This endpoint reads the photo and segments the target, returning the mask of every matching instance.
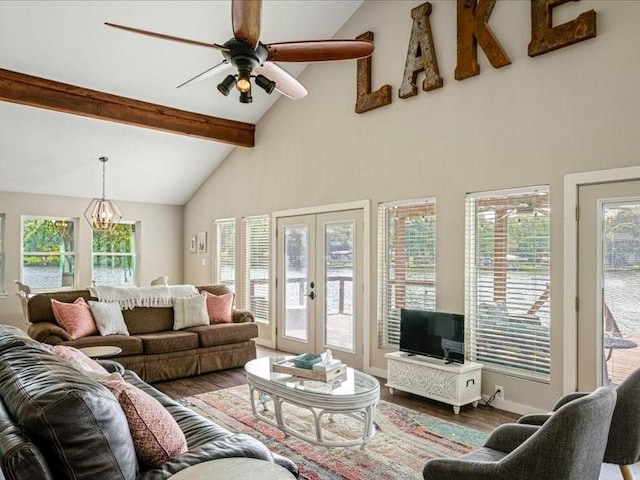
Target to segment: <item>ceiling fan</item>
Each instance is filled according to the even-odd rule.
[[[234,36],[223,45],[192,40],[121,25],[105,22],[108,26],[157,38],[220,50],[224,57],[223,61],[181,84],[178,88],[196,83],[217,74],[233,66],[237,70],[237,74],[228,74],[216,88],[226,97],[234,87],[240,92],[239,99],[241,103],[251,103],[251,77],[256,84],[270,94],[275,90],[292,99],[300,99],[306,96],[308,91],[299,81],[274,62],[316,62],[365,58],[373,54],[374,46],[372,42],[361,40],[322,40],[300,41],[264,44],[260,40],[262,0],[231,0],[232,25]]]

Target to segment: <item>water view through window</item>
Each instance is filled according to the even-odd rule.
[[[640,321],[638,314],[638,301],[640,297],[640,200],[627,202],[607,202],[602,205],[602,232],[603,312],[603,337],[604,357],[603,384],[613,384],[618,385],[633,371],[639,367]]]

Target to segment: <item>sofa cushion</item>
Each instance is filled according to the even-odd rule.
[[[204,293],[206,300],[206,304],[209,322],[210,324],[225,323],[232,323],[234,295],[232,292],[221,295],[216,295],[206,291]]]
[[[90,300],[88,303],[100,334],[104,336],[118,334],[125,335],[129,335],[119,303],[112,302],[112,303],[92,301]]]
[[[197,334],[201,347],[209,347],[243,342],[258,337],[258,326],[254,323],[243,323],[239,324],[231,323],[220,324],[201,326],[189,328],[183,331],[193,332]]]
[[[67,303],[73,303],[77,298],[81,297],[87,300],[90,298],[90,292],[87,290],[75,290],[73,291],[67,291],[43,293],[36,294],[29,299],[27,305],[30,322],[35,323],[46,321],[55,323],[56,322],[51,303],[52,299]]]
[[[137,307],[132,310],[125,310],[122,312],[130,335],[168,331],[173,329],[173,307]]]
[[[185,435],[171,415],[158,401],[148,394],[132,385],[122,381],[107,380],[100,382],[111,391],[118,400],[126,416],[136,452],[138,460],[143,467],[147,469],[159,467],[170,458],[186,452],[187,446]]]
[[[198,348],[198,335],[192,332],[182,331],[170,331],[157,333],[141,334],[137,337],[142,341],[143,347],[144,354],[157,354],[190,350]]]
[[[7,409],[15,421],[38,448],[56,479],[93,480],[134,480],[137,473],[137,462],[133,445],[124,414],[117,401],[107,389],[76,370],[66,361],[55,356],[42,348],[27,344],[20,347],[11,348],[0,353],[0,390]]]
[[[190,297],[175,298],[173,307],[174,311],[174,321],[173,330],[179,330],[190,327],[209,324],[209,318],[207,312],[207,307],[204,295],[201,294]]]
[[[135,336],[113,335],[106,337],[96,335],[96,336],[85,337],[77,340],[64,342],[60,345],[65,345],[72,346],[76,348],[82,348],[96,346],[114,346],[119,347],[123,350],[119,356],[141,354],[143,351],[143,345],[141,340]]]
[[[56,320],[70,335],[73,340],[92,335],[98,334],[98,330],[90,309],[84,298],[79,297],[72,303],[61,302],[53,299],[51,301],[53,312]]]

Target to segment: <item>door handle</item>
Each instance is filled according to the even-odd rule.
[[[316,295],[315,295],[314,291],[311,291],[310,293],[305,296],[307,296],[312,300],[314,300]]]

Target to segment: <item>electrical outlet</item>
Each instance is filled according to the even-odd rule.
[[[495,399],[503,401],[504,399],[504,389],[503,387],[499,385],[495,385],[494,387]]]

